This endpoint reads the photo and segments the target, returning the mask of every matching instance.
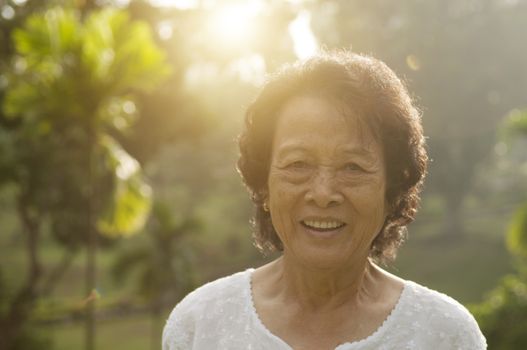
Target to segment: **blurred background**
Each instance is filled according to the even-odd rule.
[[[403,78],[421,109],[431,162],[420,211],[396,262],[387,267],[394,273],[451,295],[473,311],[492,349],[525,349],[527,345],[527,75],[527,1],[521,0],[288,0],[221,1],[217,0],[82,0],[72,1],[0,0],[0,349],[159,349],[162,327],[172,307],[191,290],[207,281],[270,261],[253,247],[249,222],[253,209],[234,166],[237,158],[236,137],[242,127],[244,111],[269,73],[284,63],[308,57],[322,48],[346,48],[382,59]]]

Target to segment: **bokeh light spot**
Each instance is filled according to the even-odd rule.
[[[15,11],[14,10],[11,6],[7,5],[2,6],[1,15],[4,19],[9,20],[13,19],[15,15]]]
[[[406,63],[409,68],[414,71],[416,71],[420,70],[422,65],[420,60],[416,55],[412,54],[411,54],[406,57]]]
[[[266,69],[266,64],[264,59],[261,55],[257,54],[251,54],[234,61],[231,65],[230,70],[237,74],[242,81],[257,86],[262,85],[265,79]]]
[[[123,103],[123,108],[124,112],[128,114],[132,114],[136,112],[136,106],[134,102],[132,101],[127,101]]]
[[[318,46],[317,41],[311,29],[311,14],[305,10],[300,12],[294,20],[290,24],[288,29],[291,37],[293,41],[294,49],[296,56],[301,59],[304,59],[314,55],[318,50]]]
[[[157,27],[157,31],[160,38],[160,39],[165,40],[167,40],[171,38],[173,34],[173,30],[172,26],[169,22],[163,21],[165,22],[161,22]]]

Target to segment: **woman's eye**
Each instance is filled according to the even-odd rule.
[[[293,169],[305,169],[309,167],[309,165],[307,162],[303,161],[296,161],[291,163],[286,167]]]
[[[364,169],[362,167],[355,163],[347,163],[344,167],[345,170],[350,171],[364,171]]]

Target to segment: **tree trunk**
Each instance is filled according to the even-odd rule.
[[[21,220],[24,232],[26,236],[26,245],[29,263],[28,268],[27,279],[25,283],[16,294],[11,303],[5,317],[0,322],[0,349],[12,349],[24,325],[29,319],[36,300],[38,296],[38,292],[37,287],[42,274],[42,269],[38,254],[38,247],[40,232],[40,218],[36,214],[31,212],[31,208],[24,193],[18,198],[17,205],[18,215]]]
[[[151,307],[151,323],[150,321],[151,327],[150,335],[151,341],[151,350],[157,350],[160,348],[161,336],[161,309],[160,302],[154,301]]]
[[[96,331],[95,326],[95,316],[97,293],[95,288],[96,274],[96,237],[90,228],[88,247],[87,245],[86,270],[86,292],[87,296],[86,303],[86,319],[85,350],[94,350],[95,348]]]
[[[87,295],[86,304],[85,337],[85,350],[95,350],[96,330],[95,317],[97,296],[96,287],[96,272],[97,262],[96,258],[97,250],[97,233],[95,229],[96,198],[96,183],[95,160],[95,149],[96,135],[92,128],[89,135],[88,154],[89,154],[88,165],[88,183],[87,210],[87,230],[86,267],[86,291]]]

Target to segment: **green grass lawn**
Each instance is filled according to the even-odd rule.
[[[96,336],[96,350],[124,349],[129,350],[151,350],[151,327],[149,318],[146,316],[135,317],[114,321],[100,321],[97,323]],[[84,349],[84,326],[81,322],[77,324],[65,325],[46,326],[48,334],[52,336],[55,350],[63,350]],[[161,340],[159,335],[156,335],[158,345],[157,349],[161,349]]]
[[[401,249],[394,265],[390,270],[401,277],[414,281],[447,294],[465,304],[476,303],[481,301],[485,294],[489,292],[505,274],[512,272],[511,259],[504,245],[503,240],[498,237],[491,237],[474,234],[469,234],[460,240],[448,241],[431,237],[419,237],[411,238]]]

